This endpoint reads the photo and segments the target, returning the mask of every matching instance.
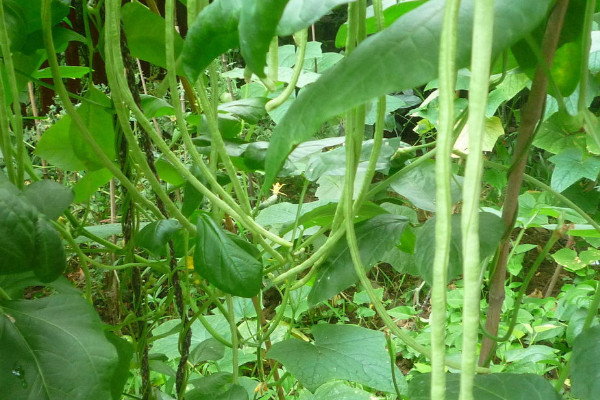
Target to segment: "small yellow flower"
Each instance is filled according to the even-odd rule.
[[[278,182],[274,184],[273,185],[273,189],[272,187],[271,191],[275,196],[280,195],[287,196],[285,193],[281,192],[281,190],[285,184],[281,184]]]
[[[192,270],[194,269],[193,257],[191,256],[186,256],[186,265],[187,269]]]

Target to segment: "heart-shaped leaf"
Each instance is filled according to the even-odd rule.
[[[313,326],[311,332],[316,340],[313,344],[294,338],[275,343],[267,353],[267,357],[275,359],[283,364],[289,372],[310,390],[314,392],[319,386],[333,379],[343,379],[359,383],[381,391],[394,392],[392,380],[390,358],[385,348],[386,342],[383,332],[376,331],[352,325],[335,325],[322,324]],[[405,385],[403,376],[397,369],[396,374],[400,388]]]

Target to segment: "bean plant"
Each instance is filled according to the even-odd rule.
[[[352,400],[375,399],[442,400],[597,399],[600,349],[598,281],[600,136],[598,113],[600,57],[599,10],[595,0],[406,0],[272,0],[252,1],[230,0],[0,0],[0,388],[9,399],[251,399]],[[323,19],[342,15],[331,50],[318,30]],[[543,293],[531,288],[543,265],[555,266]]]

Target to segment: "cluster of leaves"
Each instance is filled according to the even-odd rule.
[[[363,400],[378,395],[388,398],[430,399],[430,369],[425,358],[430,332],[425,315],[386,292],[385,304],[395,306],[388,315],[416,322],[419,328],[394,339],[379,331],[351,324],[305,323],[306,319],[383,262],[397,274],[413,275],[432,286],[435,238],[436,174],[430,137],[438,129],[438,58],[445,1],[384,2],[380,15],[386,28],[378,33],[376,10],[361,0],[349,7],[363,7],[363,25],[366,36],[347,56],[321,50],[321,44],[295,35],[296,45],[278,46],[274,38],[304,31],[335,7],[352,2],[303,0],[247,2],[236,0],[218,0],[197,9],[199,1],[187,0],[189,29],[183,38],[170,21],[141,3],[107,1],[107,23],[95,19],[108,47],[95,49],[107,58],[108,90],[90,84],[78,105],[46,130],[32,153],[60,172],[83,177],[73,184],[41,180],[25,151],[20,151],[20,90],[44,77],[82,78],[92,73],[90,66],[40,69],[43,61],[57,61],[49,42],[59,54],[73,41],[94,47],[93,40],[59,24],[68,13],[68,0],[31,1],[26,7],[14,0],[2,0],[0,25],[2,99],[2,125],[0,187],[0,385],[14,398],[119,399],[123,393],[161,398],[216,399],[282,398]],[[578,246],[552,251],[551,258],[575,276],[557,298],[528,298],[516,306],[514,289],[522,287],[525,254],[536,246],[514,241],[504,312],[507,320],[515,316],[508,340],[498,346],[491,374],[475,376],[474,399],[562,398],[542,374],[570,369],[572,396],[584,400],[596,398],[600,390],[595,383],[600,345],[595,315],[598,305],[597,282],[592,275],[599,259],[597,178],[600,171],[598,118],[589,109],[600,93],[591,82],[582,103],[580,82],[597,79],[600,68],[597,30],[592,30],[591,55],[584,57],[586,2],[573,1],[567,12],[553,66],[546,110],[532,145],[551,166],[549,185],[541,184],[542,193],[522,193],[517,223],[521,229],[563,230],[565,221]],[[537,64],[545,24],[554,2],[499,0],[495,3],[493,56],[496,60],[486,114],[485,150],[491,152],[491,165],[509,171],[511,155],[497,139],[523,118],[509,106],[529,86]],[[87,300],[92,300],[88,263],[101,270],[146,269],[143,283],[133,274],[120,276],[142,299],[117,326],[104,327],[95,309],[62,276],[70,256],[75,254],[88,278],[84,286]],[[160,83],[131,104],[109,55],[111,45],[122,46],[112,34],[111,17],[119,15],[128,54],[174,76],[191,89],[204,111],[182,113],[175,86],[168,97]],[[459,213],[452,217],[448,275],[448,359],[460,357],[462,241]],[[338,117],[356,107],[364,113],[353,188],[347,187],[348,136],[313,139],[324,123],[345,127]],[[490,201],[480,213],[480,262],[488,266],[506,232],[499,205]],[[96,193],[117,175],[125,188],[118,203],[124,224],[86,226],[92,204],[108,200]],[[472,49],[473,1],[464,0],[458,18],[457,68],[468,67]],[[400,137],[368,138],[364,132],[394,130],[399,112],[417,120],[418,145],[405,143]],[[366,319],[374,315],[371,287],[360,287],[352,302]],[[246,66],[222,72],[214,59],[239,47]],[[283,201],[279,191],[266,199],[269,188],[278,180],[304,185],[301,193]],[[457,162],[450,195],[455,208],[460,209],[463,166]],[[339,28],[335,41],[338,47],[358,44],[350,22]],[[501,193],[505,187],[504,172],[485,171],[485,184]],[[354,220],[341,223],[346,191],[354,193]],[[267,322],[263,303],[269,290],[276,292],[280,302]],[[408,378],[395,366],[397,347],[414,365]],[[448,374],[446,397],[459,398],[459,374]],[[171,143],[146,131],[151,119],[167,130]],[[148,135],[160,153],[156,160],[137,146]],[[47,288],[41,299],[25,300],[23,294],[40,285]],[[256,131],[275,124],[270,141],[255,141]],[[454,148],[467,153],[467,129],[460,130]],[[140,230],[124,219],[136,202]],[[457,90],[468,89],[469,72],[458,73]],[[83,6],[88,14],[98,15],[103,2]],[[455,100],[456,115],[466,115],[466,100]],[[358,245],[343,236],[348,223],[353,227]],[[128,234],[123,247],[107,239]],[[111,333],[126,330],[133,345]],[[568,60],[589,62],[588,68],[574,67]],[[164,207],[152,211],[154,194]],[[356,251],[365,270],[354,268]],[[225,90],[233,99],[218,104]],[[25,186],[24,170],[34,182]],[[68,112],[69,98],[60,98]],[[376,328],[386,324],[372,318]]]

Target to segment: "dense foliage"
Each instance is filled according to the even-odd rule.
[[[0,388],[5,398],[62,400],[91,399],[283,400],[452,399],[599,399],[600,347],[598,268],[600,264],[600,123],[600,11],[594,0],[407,0],[261,0],[143,0],[0,0]]]

